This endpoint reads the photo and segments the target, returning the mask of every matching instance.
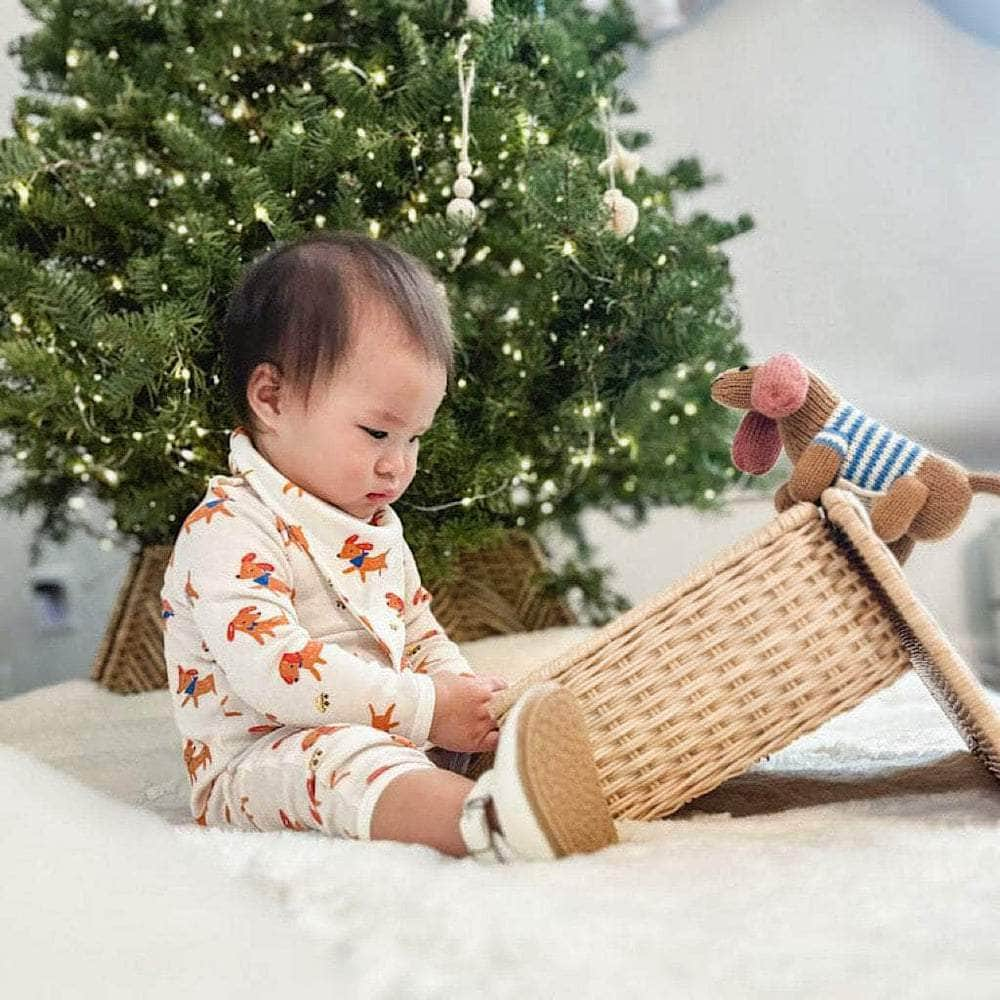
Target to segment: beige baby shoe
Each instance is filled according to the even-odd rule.
[[[601,784],[582,712],[575,696],[554,680],[533,685],[515,702],[501,726],[493,767],[480,776],[465,799],[460,820],[460,832],[470,855],[485,863],[507,863],[519,860],[550,860],[572,854],[594,852],[619,841]],[[485,805],[492,799],[500,830],[490,822]]]

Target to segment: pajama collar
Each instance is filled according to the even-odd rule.
[[[245,429],[238,426],[230,435],[229,471],[248,485],[275,516],[275,523],[287,547],[294,545],[308,555],[347,608],[381,645],[397,671],[401,669],[405,638],[405,626],[402,619],[405,597],[402,523],[389,504],[377,508],[369,521],[358,518],[293,484],[255,449]]]

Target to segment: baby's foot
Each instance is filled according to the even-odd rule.
[[[556,681],[534,684],[516,702],[502,726],[493,768],[480,776],[465,799],[459,826],[468,852],[481,861],[540,860],[596,851],[617,842],[617,835],[593,757],[585,720],[576,697]]]

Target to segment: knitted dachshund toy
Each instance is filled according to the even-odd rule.
[[[1000,493],[1000,475],[970,472],[875,420],[844,399],[790,353],[777,354],[762,364],[725,370],[713,380],[710,390],[713,400],[732,409],[747,410],[732,444],[733,465],[745,472],[761,476],[775,465],[783,446],[793,464],[792,476],[775,493],[775,506],[780,513],[797,502],[817,502],[823,490],[834,485],[863,497],[875,534],[884,541],[902,565],[917,540],[943,539],[958,529],[976,492]]]

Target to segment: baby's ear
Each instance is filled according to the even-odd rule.
[[[270,362],[261,362],[252,371],[247,383],[246,394],[247,404],[258,420],[268,429],[272,429],[275,419],[281,415],[282,391],[282,380],[280,370]]]

